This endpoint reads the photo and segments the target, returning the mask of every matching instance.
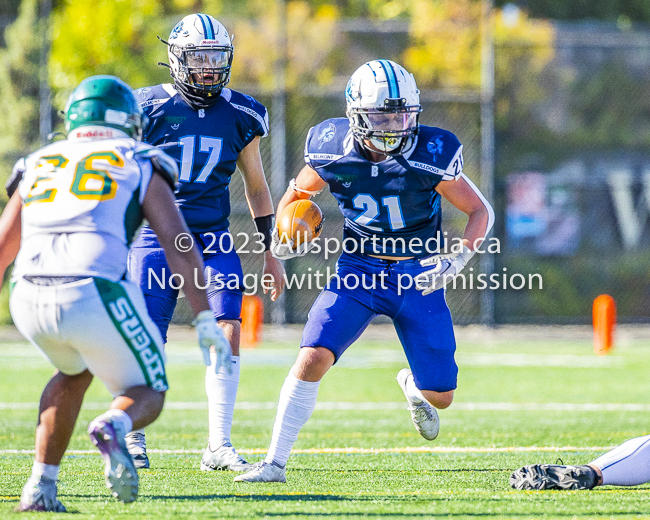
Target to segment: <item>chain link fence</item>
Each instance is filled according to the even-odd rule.
[[[540,273],[544,282],[542,290],[496,290],[496,321],[502,323],[590,323],[593,300],[600,294],[610,294],[616,301],[619,322],[648,322],[650,316],[650,28],[638,27],[636,31],[621,31],[609,24],[585,23],[581,24],[557,24],[554,57],[536,78],[536,98],[519,107],[519,121],[503,120],[497,136],[496,190],[497,194],[497,236],[502,237],[503,253],[496,256],[496,272]],[[497,48],[496,54],[516,51]]]

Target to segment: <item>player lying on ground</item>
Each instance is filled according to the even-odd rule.
[[[180,182],[176,191],[177,203],[197,244],[203,253],[207,278],[223,277],[225,282],[235,275],[241,284],[235,289],[232,284],[219,290],[216,284],[208,290],[210,306],[232,347],[232,371],[221,370],[218,374],[206,369],[205,386],[208,399],[209,440],[201,461],[201,470],[225,469],[243,472],[251,467],[233,448],[230,438],[240,370],[239,348],[243,277],[241,262],[232,245],[228,232],[230,209],[229,184],[237,166],[243,175],[248,204],[258,230],[264,238],[250,237],[256,251],[264,250],[264,274],[273,276],[272,300],[276,300],[284,289],[284,271],[281,263],[269,252],[273,222],[273,205],[263,169],[259,150],[260,138],[268,134],[268,118],[266,108],[250,97],[225,87],[229,82],[233,51],[231,39],[223,25],[210,15],[192,14],[182,19],[172,30],[167,43],[169,64],[174,84],[165,84],[139,89],[136,94],[145,113],[152,120],[144,135],[144,141],[163,149],[180,164]],[[152,271],[159,281],[171,275],[155,231],[145,225],[134,244],[129,257],[129,270],[132,278],[144,292],[147,309],[165,341],[169,324],[177,302],[178,292],[167,282],[164,289],[155,282],[150,285]],[[128,446],[138,467],[149,467],[143,430],[127,435]]]
[[[17,328],[58,369],[42,393],[36,437],[36,453],[31,476],[23,488],[19,510],[66,512],[56,495],[59,465],[70,440],[86,390],[96,374],[114,397],[110,410],[94,419],[88,427],[89,436],[104,457],[106,482],[113,495],[126,503],[137,499],[138,476],[125,442],[125,434],[153,422],[162,410],[167,383],[160,334],[146,312],[143,296],[138,286],[126,280],[127,249],[144,216],[159,237],[173,271],[192,281],[196,271],[201,281],[204,266],[196,248],[182,254],[173,246],[176,235],[189,231],[175,207],[173,193],[178,171],[173,161],[162,152],[139,141],[146,120],[129,85],[112,76],[97,76],[85,79],[69,97],[65,115],[68,139],[56,142],[29,155],[8,186],[10,200],[0,220],[0,276],[18,254],[12,276],[11,314]],[[210,360],[209,349],[214,344],[218,353],[213,371],[230,366],[230,348],[211,313],[205,291],[188,282],[184,287],[196,319],[196,327],[207,364]]]
[[[602,485],[627,486],[635,486],[650,482],[650,435],[629,440],[586,465],[573,466],[569,465],[543,464],[527,465],[513,472],[510,478],[510,483],[513,488],[523,490],[565,489],[569,490],[580,489],[590,489]]]
[[[344,235],[350,251],[352,242],[358,248],[356,253],[342,253],[338,261],[337,273],[312,306],[303,334],[300,353],[282,388],[270,448],[264,463],[234,480],[252,482],[284,482],[286,463],[300,430],[314,411],[320,379],[377,315],[386,315],[392,319],[411,368],[400,371],[396,378],[406,397],[414,425],[424,438],[431,440],[437,436],[439,425],[436,408],[446,409],[452,402],[457,380],[457,367],[454,359],[455,341],[451,316],[445,300],[445,284],[465,266],[492,226],[493,210],[476,187],[463,173],[462,147],[455,135],[443,129],[419,125],[419,93],[412,75],[396,63],[386,60],[374,60],[362,66],[352,76],[346,88],[347,118],[329,119],[311,129],[307,137],[304,167],[278,205],[278,216],[292,201],[309,198],[328,186],[345,218]],[[441,236],[441,196],[469,216],[462,249],[449,254],[430,254],[422,246]],[[276,243],[273,249],[278,256],[286,258],[300,254],[289,245]],[[404,239],[404,243],[394,242],[389,239]]]

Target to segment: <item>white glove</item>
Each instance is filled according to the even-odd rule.
[[[199,341],[199,345],[202,351],[206,366],[211,366],[210,351],[210,347],[214,345],[216,353],[216,361],[214,369],[215,373],[218,373],[220,367],[224,367],[228,374],[232,374],[231,348],[229,343],[217,323],[211,310],[206,310],[199,313],[193,323],[197,332]]]
[[[307,253],[313,246],[312,242],[300,244],[294,251],[294,242],[291,238],[288,243],[281,243],[280,240],[278,228],[274,227],[272,234],[272,243],[270,249],[273,256],[278,259],[285,260],[292,258],[301,257],[307,254]]]
[[[423,295],[427,295],[447,285],[455,276],[459,274],[475,253],[465,245],[462,252],[435,256],[424,259],[420,263],[423,267],[434,266],[433,268],[422,273],[415,278],[416,287]]]

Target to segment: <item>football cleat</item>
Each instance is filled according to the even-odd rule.
[[[138,475],[131,456],[127,450],[124,432],[114,423],[110,420],[96,419],[89,424],[88,433],[91,440],[100,451],[105,463],[105,469],[104,473],[107,486],[114,497],[123,502],[128,503],[135,501],[138,493]]]
[[[259,482],[269,482],[286,483],[286,472],[284,467],[281,467],[273,463],[262,462],[261,464],[257,465],[251,470],[246,473],[239,475],[234,478],[234,482],[248,482],[252,483]]]
[[[599,479],[598,474],[594,469],[587,465],[575,466],[570,466],[551,464],[527,465],[513,472],[510,478],[510,485],[514,488],[520,490],[542,490],[553,489],[576,490],[593,489],[597,484]]]
[[[436,409],[426,401],[414,396],[410,395],[407,389],[406,384],[409,377],[413,377],[410,369],[402,369],[397,375],[396,379],[406,398],[408,403],[408,409],[411,413],[412,421],[416,429],[421,436],[428,440],[433,440],[438,436],[440,424],[438,415]]]
[[[25,485],[22,491],[20,502],[17,511],[25,512],[29,511],[50,512],[56,512],[63,513],[67,512],[66,508],[57,498],[57,488],[56,481],[42,478],[37,481],[30,478]]]
[[[125,436],[125,439],[128,451],[132,457],[134,465],[137,469],[146,469],[150,468],[150,462],[146,452],[146,441],[144,433],[137,431],[132,431]]]
[[[249,463],[237,453],[231,443],[226,443],[212,452],[209,442],[202,456],[200,467],[201,471],[213,471],[220,470],[240,472],[247,472],[255,466]]]

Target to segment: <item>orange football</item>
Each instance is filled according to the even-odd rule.
[[[298,245],[309,242],[318,237],[322,230],[323,220],[323,214],[319,207],[314,202],[304,199],[290,203],[282,212],[277,223],[278,230],[281,242],[286,242],[288,237],[294,241],[294,245]]]

